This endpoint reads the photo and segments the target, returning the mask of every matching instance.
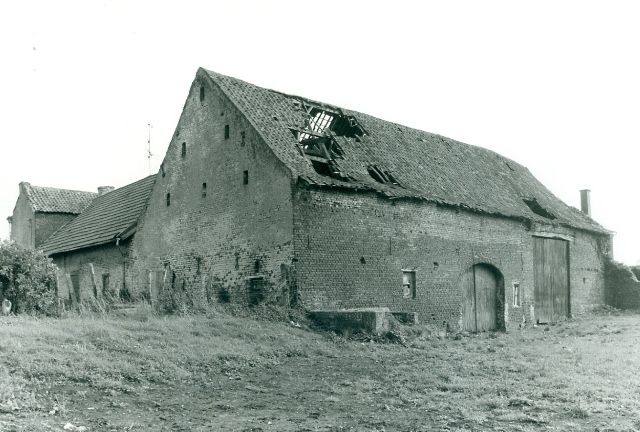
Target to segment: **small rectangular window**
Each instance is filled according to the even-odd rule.
[[[171,202],[171,197],[170,193],[166,193],[166,206],[170,206]]]
[[[241,146],[244,147],[245,145],[245,133],[243,130],[241,133]]]
[[[187,153],[186,142],[184,142],[182,143],[181,152],[181,156],[184,157],[185,157]]]
[[[243,171],[243,184],[246,185],[248,184],[249,174],[248,175],[248,170],[244,170],[246,171]]]
[[[407,298],[416,299],[416,279],[414,270],[402,270],[402,279],[403,297]]]
[[[229,125],[225,125],[224,130],[224,139],[229,139],[230,133]]]
[[[516,307],[521,307],[521,295],[520,284],[518,283],[514,283],[513,286],[513,306]]]
[[[201,193],[202,197],[206,197],[207,193],[207,183],[205,182],[203,183],[202,184],[202,191]]]
[[[164,167],[164,163],[163,162],[160,166],[161,174],[162,177],[164,178],[166,174],[165,171]]]
[[[201,86],[200,87],[200,102],[203,102],[205,98],[205,89],[203,85]]]

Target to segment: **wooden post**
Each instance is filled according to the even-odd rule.
[[[148,287],[149,301],[152,306],[154,306],[155,301],[154,300],[154,295],[152,285],[152,272],[151,270],[147,270],[147,279]]]
[[[78,304],[80,299],[76,297],[74,288],[72,283],[71,278],[69,273],[65,273],[65,280],[67,285],[69,297],[70,299],[72,304]]]
[[[96,298],[98,298],[99,294],[99,289],[98,291],[97,286],[95,274],[93,263],[89,263],[90,272],[92,285],[95,299]]]

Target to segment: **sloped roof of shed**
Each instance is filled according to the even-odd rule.
[[[276,155],[300,180],[310,185],[377,192],[389,198],[414,198],[475,211],[553,224],[565,225],[586,230],[605,233],[609,232],[581,211],[567,205],[555,196],[523,166],[492,151],[448,138],[379,119],[366,114],[259,87],[240,80],[210,71],[203,70],[247,117]],[[317,173],[298,147],[298,142],[290,129],[304,129],[309,117],[303,105],[329,109],[347,116],[353,116],[367,133],[358,140],[341,136],[334,137],[344,152],[343,157],[334,161],[342,172],[349,176],[352,181],[344,181]],[[367,170],[373,164],[391,173],[400,185],[382,184],[373,179]],[[539,205],[555,216],[552,220],[535,213],[525,202],[534,198]]]
[[[26,197],[31,204],[35,212],[79,214],[90,204],[97,195],[97,193],[91,192],[62,189],[49,187],[35,186],[23,181],[22,184]]]
[[[97,197],[80,215],[53,234],[41,247],[46,254],[50,255],[113,242],[124,232],[133,233],[139,217],[146,203],[154,183],[155,174]]]

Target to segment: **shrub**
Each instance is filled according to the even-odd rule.
[[[53,315],[57,314],[56,271],[54,264],[42,252],[25,248],[12,242],[2,241],[0,245],[0,300],[5,297],[12,302],[12,311],[18,313],[24,313]]]

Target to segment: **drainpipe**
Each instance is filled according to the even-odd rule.
[[[115,243],[118,248],[118,249],[122,256],[123,261],[122,262],[123,274],[122,289],[122,293],[126,293],[127,292],[126,279],[126,249],[123,253],[123,250],[120,245],[120,237],[116,237],[116,243]]]

